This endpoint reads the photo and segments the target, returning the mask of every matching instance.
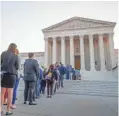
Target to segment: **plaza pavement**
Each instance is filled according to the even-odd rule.
[[[19,89],[17,104],[17,109],[13,110],[13,113],[15,113],[11,116],[118,116],[118,110],[117,97],[108,97],[94,96],[80,95],[62,94],[57,94],[52,97],[52,99],[42,95],[41,98],[36,101],[39,104],[35,106],[24,105],[23,103],[23,87],[21,87],[22,89]]]

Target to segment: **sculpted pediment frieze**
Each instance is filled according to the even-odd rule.
[[[66,20],[50,27],[43,29],[43,33],[45,31],[56,31],[60,30],[58,31],[63,30],[76,29],[91,28],[100,27],[111,26],[115,26],[115,23],[112,22],[102,21],[90,19],[77,17],[73,17],[73,18]]]

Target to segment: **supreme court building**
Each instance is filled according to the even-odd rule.
[[[111,22],[98,20],[85,18],[78,17],[74,17],[69,19],[49,27],[42,30],[44,34],[45,46],[45,67],[48,67],[51,63],[55,64],[57,62],[61,62],[65,65],[69,64],[76,69],[80,69],[84,79],[89,78],[90,78],[94,75],[97,75],[97,78],[101,78],[101,76],[107,76],[111,78],[113,77],[112,74],[112,69],[116,64],[115,60],[114,47],[114,43],[113,39],[114,33],[113,31],[116,24],[117,23]]]

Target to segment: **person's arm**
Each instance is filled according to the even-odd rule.
[[[20,69],[19,68],[19,59],[17,55],[14,56],[16,57],[15,64],[16,70]]]
[[[1,65],[3,62],[3,52],[1,55]]]
[[[39,65],[37,61],[35,59],[34,61],[34,69],[38,78],[40,78],[40,76]]]

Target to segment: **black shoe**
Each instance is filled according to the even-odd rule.
[[[24,103],[25,104],[27,104],[26,100]]]
[[[6,115],[12,115],[14,113],[10,112],[6,112]]]
[[[30,102],[29,101],[29,105],[38,105],[36,103]]]

